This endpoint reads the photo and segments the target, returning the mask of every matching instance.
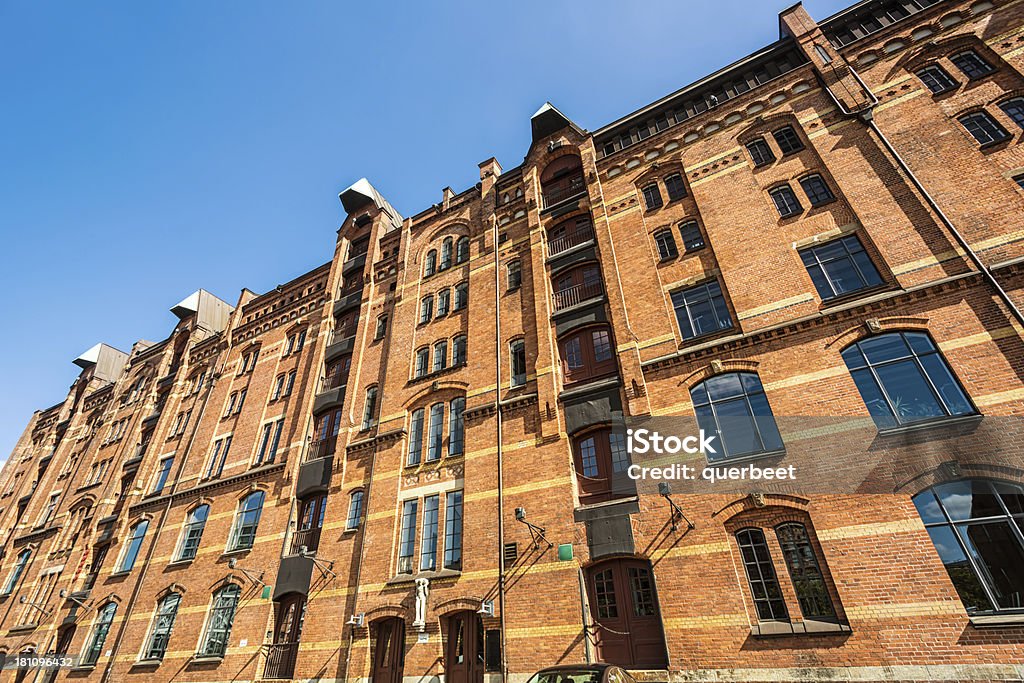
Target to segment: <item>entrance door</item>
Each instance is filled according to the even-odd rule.
[[[644,669],[659,669],[667,667],[667,657],[653,575],[649,562],[635,559],[615,559],[587,568],[587,583],[591,617],[595,625],[595,636],[599,660],[627,668]]]
[[[69,650],[76,631],[76,626],[70,626],[61,631],[53,651],[55,656],[63,656],[67,654]],[[41,680],[41,683],[53,683],[56,679],[60,669],[56,667],[47,669]]]
[[[446,620],[445,675],[446,683],[483,683],[484,659],[483,630],[480,615],[473,611],[461,611],[450,615]]]
[[[298,594],[290,594],[278,602],[275,618],[274,643],[270,649],[265,674],[265,678],[280,679],[292,679],[298,651],[305,611],[305,596]]]
[[[372,683],[402,683],[405,649],[404,620],[400,618],[392,617],[374,622],[376,632],[375,647],[373,658]]]

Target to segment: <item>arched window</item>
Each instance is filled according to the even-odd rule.
[[[553,303],[555,311],[564,309],[599,296],[603,293],[603,284],[599,266],[594,263],[588,263],[560,273],[554,279]]]
[[[777,526],[775,530],[786,566],[805,620],[831,620],[836,616],[819,561],[810,541],[806,527],[798,522],[788,522]]]
[[[448,455],[458,455],[463,453],[464,449],[464,423],[465,397],[457,397],[450,402],[449,419],[449,430]]]
[[[228,552],[232,551],[251,548],[254,543],[263,505],[265,494],[261,491],[255,491],[244,498],[236,514],[228,544]]]
[[[454,290],[454,297],[452,309],[454,312],[465,308],[468,304],[468,282],[462,282],[455,285]]]
[[[450,288],[444,288],[437,293],[437,310],[436,312],[437,318],[448,314],[450,308],[451,292]]]
[[[112,625],[117,609],[117,603],[108,601],[99,611],[86,648],[82,657],[82,664],[89,666],[96,664],[102,652],[108,634]]]
[[[361,426],[361,430],[366,431],[375,425],[376,421],[377,400],[378,390],[376,386],[372,386],[367,389],[364,404],[364,411]]]
[[[179,549],[177,554],[176,561],[190,560],[195,558],[202,538],[209,512],[209,504],[204,504],[197,507],[189,513],[183,529]]]
[[[616,497],[635,494],[635,488],[625,476],[630,463],[623,434],[608,428],[601,428],[572,438],[573,457],[581,503],[587,504],[609,500]]]
[[[456,264],[460,264],[469,260],[469,236],[461,236],[456,243]]]
[[[507,192],[502,195],[502,204],[506,204],[510,203],[511,199],[510,194]]]
[[[980,614],[1022,610],[1024,604],[1024,487],[1017,483],[984,479],[968,479],[939,484],[917,494],[913,500],[939,555],[968,614]]]
[[[466,335],[458,335],[452,339],[452,366],[455,367],[465,364],[467,360],[467,339]]]
[[[897,332],[874,336],[855,343],[842,351],[842,356],[869,411],[879,429],[889,429],[924,421],[971,414],[975,412],[960,384],[954,376],[934,343],[927,334],[916,332]]]
[[[31,550],[25,549],[19,553],[16,563],[3,587],[1,595],[8,595],[13,591],[25,569],[31,555]]]
[[[439,266],[439,270],[444,270],[448,268],[452,265],[453,247],[453,237],[445,237],[442,243],[441,253]]]
[[[240,589],[237,585],[231,584],[219,590],[214,594],[213,602],[199,654],[205,657],[223,657],[226,651],[240,594]]]
[[[553,206],[581,194],[586,191],[581,158],[575,155],[565,155],[551,162],[544,170],[540,177],[545,208]]]
[[[128,541],[123,551],[117,572],[128,572],[133,568],[148,528],[149,520],[142,520],[133,527],[130,532]]]
[[[429,413],[429,420],[427,434],[427,462],[440,459],[444,434],[443,435],[444,419],[444,403],[439,402],[431,405]]]
[[[776,574],[767,542],[763,531],[758,528],[741,529],[736,536],[749,585],[759,621],[789,621],[788,610]]]
[[[415,358],[414,377],[423,377],[428,373],[429,365],[429,347],[422,347],[416,351]]]
[[[425,267],[424,276],[432,276],[436,271],[437,267],[437,254],[436,250],[430,250],[427,254],[425,262]]]
[[[433,295],[427,295],[421,300],[420,307],[419,323],[422,324],[429,322],[433,316]]]
[[[305,547],[307,551],[314,552],[318,549],[321,532],[325,515],[327,498],[326,494],[319,494],[301,502],[299,508],[299,521],[298,528],[293,538],[292,547],[292,554],[299,554],[301,548]]]
[[[559,341],[564,378],[566,383],[581,381],[614,373],[616,368],[611,336],[608,327],[591,327],[576,331]]]
[[[143,660],[162,660],[166,652],[181,598],[180,593],[170,593],[159,602],[155,615],[150,635],[144,651]]]
[[[762,385],[757,375],[748,371],[717,375],[691,388],[690,394],[700,429],[708,435],[714,435],[719,438],[711,445],[717,452],[705,454],[709,462],[783,450],[783,443]]]
[[[447,340],[442,340],[435,343],[433,350],[432,372],[439,372],[447,368]]]
[[[999,106],[1006,115],[1016,123],[1019,127],[1024,128],[1024,97],[1016,97],[1003,102]]]
[[[364,491],[360,489],[351,492],[350,497],[348,515],[346,525],[346,529],[356,529],[360,524],[363,512]]]
[[[507,288],[509,291],[517,289],[521,286],[522,281],[521,268],[521,263],[519,259],[515,259],[506,264]]]
[[[410,416],[409,439],[409,445],[407,457],[407,465],[417,465],[420,463],[422,452],[425,411],[422,407],[413,411]]]

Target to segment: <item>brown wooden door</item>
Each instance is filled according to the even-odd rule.
[[[450,615],[446,620],[445,671],[445,683],[482,683],[484,671],[484,650],[483,641],[484,637],[480,615],[473,611],[462,611]]]
[[[405,624],[403,619],[392,617],[374,622],[376,634],[373,658],[372,683],[402,683],[405,648]]]
[[[276,679],[290,679],[293,675],[298,652],[305,610],[305,596],[298,594],[291,594],[278,602],[275,619],[274,642],[269,651],[267,664],[264,677]]]
[[[595,636],[599,660],[634,669],[659,669],[667,667],[667,659],[659,609],[652,571],[648,561],[633,559],[615,559],[590,567],[587,571],[587,584],[591,615],[595,627]]]

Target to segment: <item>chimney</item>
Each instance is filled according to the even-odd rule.
[[[443,210],[447,210],[450,206],[451,201],[455,194],[450,187],[445,187],[442,192],[442,206]]]
[[[500,165],[493,156],[479,164],[481,185],[481,195],[486,196],[493,187],[497,179],[501,174],[502,170]]]

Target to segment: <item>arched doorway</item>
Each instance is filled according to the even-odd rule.
[[[454,612],[445,618],[446,639],[444,657],[446,683],[482,683],[485,668],[484,653],[484,634],[480,615],[473,610]]]
[[[283,597],[277,602],[275,614],[274,642],[269,651],[267,665],[265,669],[265,677],[275,679],[289,679],[293,677],[300,641],[306,606],[306,597],[298,593],[292,593]]]
[[[403,619],[395,617],[388,617],[376,621],[371,624],[375,636],[372,665],[372,683],[402,683],[405,651],[405,623]]]
[[[668,664],[660,612],[651,565],[648,561],[632,558],[617,558],[591,566],[586,571],[587,588],[592,620],[595,626],[595,638],[599,660],[627,668],[642,669],[664,669]]]

